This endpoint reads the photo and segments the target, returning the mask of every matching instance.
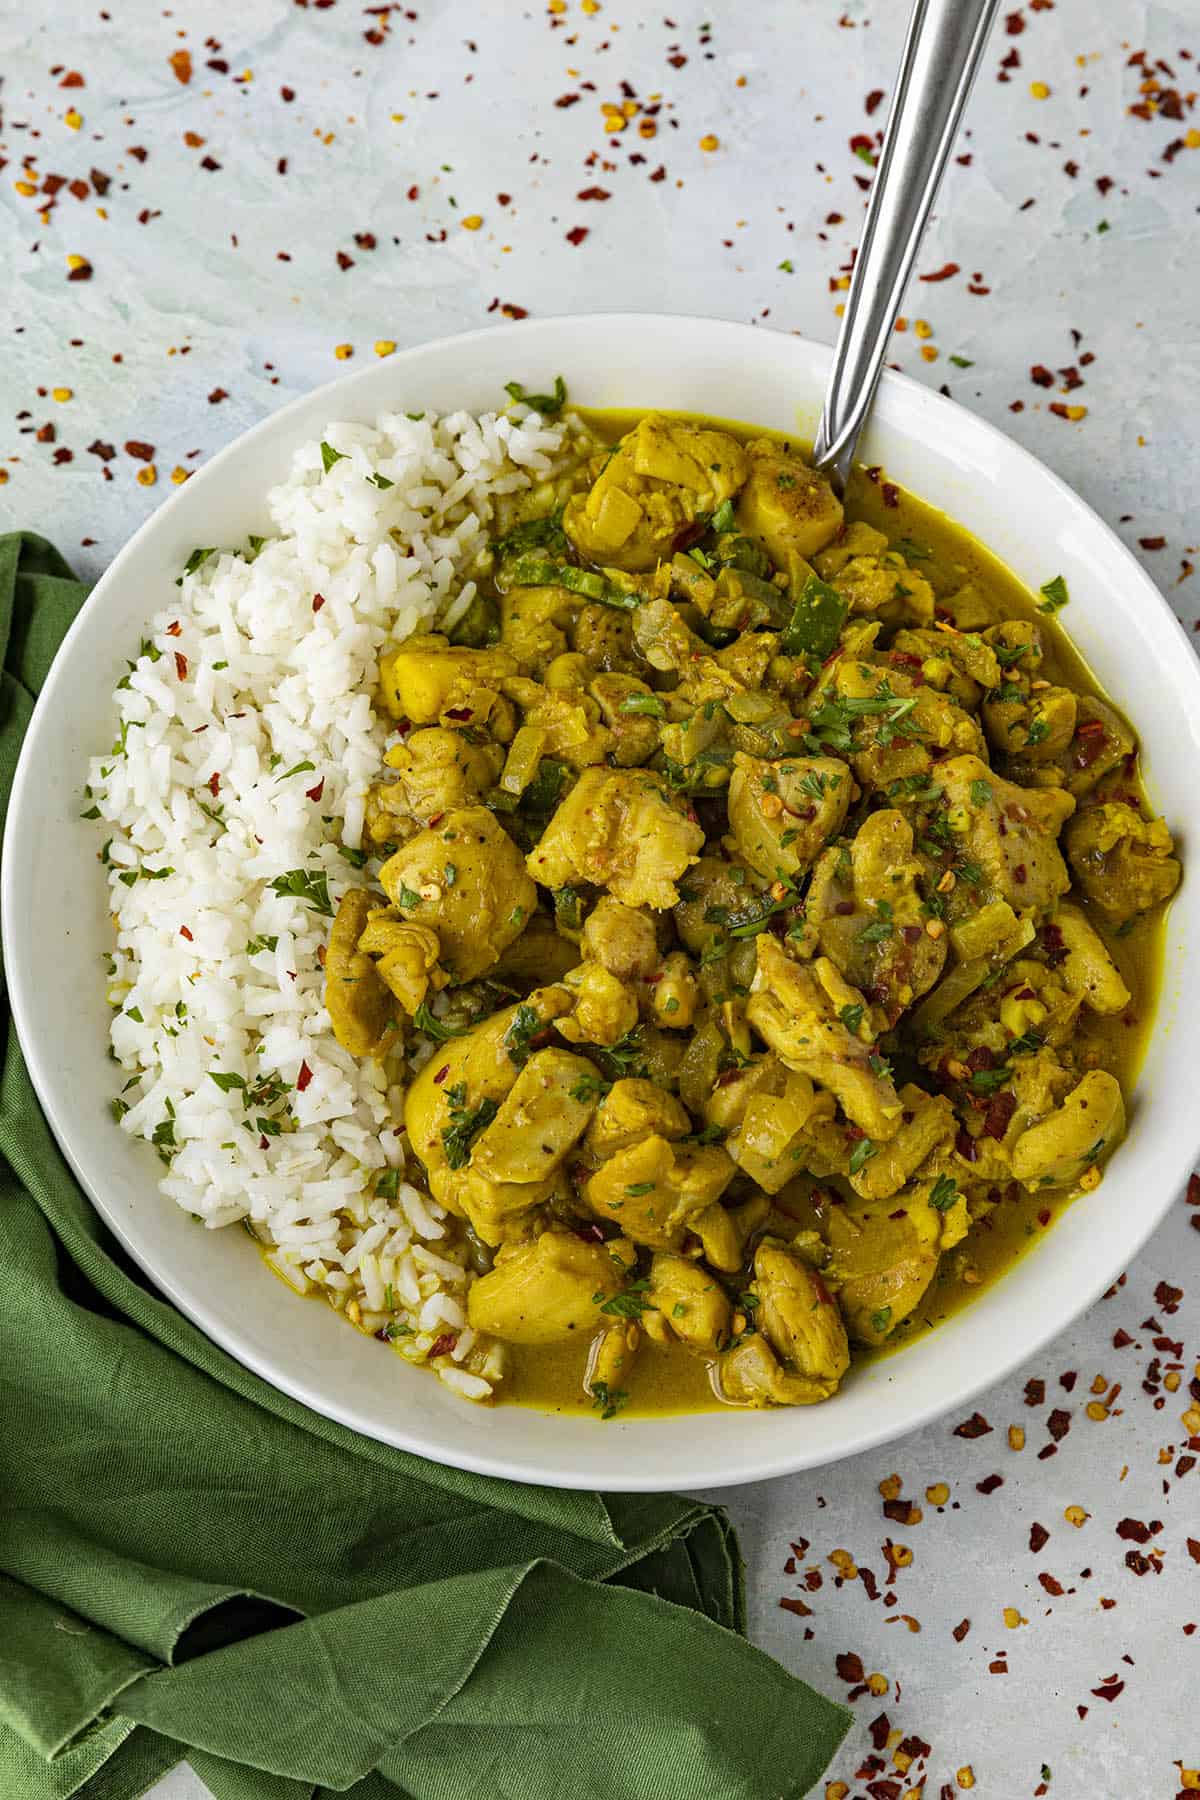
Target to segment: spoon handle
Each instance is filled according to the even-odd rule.
[[[883,142],[848,294],[814,449],[814,460],[842,493],[871,403],[898,310],[998,5],[1000,0],[914,0]]]

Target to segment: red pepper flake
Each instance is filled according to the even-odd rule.
[[[893,509],[898,508],[900,502],[899,489],[894,483],[884,482],[881,488],[881,495],[884,506]]]
[[[565,234],[567,241],[578,248],[589,234],[589,228],[577,225]]]
[[[886,97],[885,90],[872,90],[867,95],[865,101],[865,109],[868,116],[872,116]]]
[[[960,1622],[953,1630],[952,1634],[956,1642],[960,1643],[964,1641],[970,1629],[970,1619],[964,1618]]]
[[[430,1348],[429,1355],[430,1359],[449,1354],[457,1344],[459,1334],[455,1332],[447,1332],[438,1336]]]
[[[865,1669],[860,1655],[853,1652],[837,1653],[835,1660],[836,1673],[844,1682],[855,1684],[865,1681]]]
[[[268,1150],[269,1146],[267,1137],[264,1135],[260,1135],[259,1145],[258,1146],[260,1150],[264,1151]]]
[[[1030,368],[1030,378],[1033,383],[1044,388],[1051,388],[1054,384],[1054,376],[1052,371],[1044,365],[1036,364]]]
[[[938,270],[918,276],[921,281],[930,283],[943,281],[952,277],[960,272],[960,265],[954,262],[948,262]]]
[[[1200,1565],[1200,1541],[1195,1538],[1189,1537],[1186,1541],[1187,1550],[1192,1559]]]
[[[215,799],[218,795],[220,790],[220,777],[218,772],[214,771],[206,784],[210,792]]]
[[[295,98],[295,90],[285,85],[280,87],[280,95],[282,100],[286,103],[291,103]]]
[[[1008,35],[1013,36],[1020,35],[1025,29],[1025,21],[1020,11],[1016,11],[1005,16],[1005,29]]]
[[[1034,1521],[1031,1525],[1029,1541],[1029,1547],[1032,1553],[1038,1554],[1049,1540],[1050,1535],[1047,1529],[1038,1522]]]
[[[802,1617],[812,1617],[812,1610],[800,1598],[785,1596],[779,1599],[779,1606],[783,1609]]]
[[[1154,1291],[1154,1296],[1157,1303],[1168,1315],[1176,1312],[1180,1302],[1184,1296],[1184,1289],[1171,1286],[1164,1281],[1160,1281]]]
[[[1113,1347],[1119,1349],[1127,1347],[1134,1342],[1133,1337],[1127,1332],[1123,1328],[1119,1328],[1114,1334],[1112,1339]]]
[[[868,1728],[873,1746],[876,1752],[882,1751],[886,1748],[890,1730],[890,1722],[886,1713],[882,1713],[869,1723]]]
[[[180,927],[180,935],[184,937],[189,942],[193,941],[193,932],[185,925]]]
[[[976,1410],[970,1417],[955,1427],[953,1434],[963,1439],[975,1439],[991,1433],[992,1428],[984,1416]]]
[[[211,391],[207,397],[208,403],[211,405],[218,404],[229,397],[227,391],[218,386]]]
[[[1024,1395],[1025,1405],[1032,1407],[1043,1404],[1045,1400],[1045,1381],[1041,1378],[1031,1378],[1025,1382]]]
[[[973,295],[985,296],[991,293],[990,287],[970,281],[967,285],[967,291]]]
[[[444,1081],[450,1070],[450,1065],[447,1064],[442,1066],[436,1073],[434,1077],[434,1081],[435,1085],[441,1085]]]
[[[610,191],[600,186],[591,186],[577,192],[577,200],[584,202],[604,202],[611,198]]]
[[[1004,1479],[999,1473],[993,1473],[976,1484],[978,1492],[984,1495],[989,1495],[995,1491],[1004,1484]]]
[[[1111,1703],[1117,1698],[1124,1689],[1125,1683],[1123,1679],[1118,1679],[1115,1675],[1108,1678],[1099,1686],[1090,1690],[1094,1695]]]
[[[53,443],[56,439],[56,428],[52,422],[47,421],[36,431],[36,441],[43,443]]]
[[[82,258],[78,261],[73,263],[68,272],[67,279],[73,282],[91,280],[93,272],[93,268],[90,262],[86,258]]]
[[[169,63],[176,78],[181,84],[188,85],[192,77],[192,61],[190,52],[186,49],[179,49],[172,53],[168,59]]]
[[[116,455],[115,445],[96,439],[87,447],[88,453],[95,455],[104,463],[111,461]]]
[[[993,1096],[988,1105],[984,1121],[983,1134],[999,1141],[1003,1140],[1016,1108],[1016,1096],[1012,1092],[1004,1091]]]
[[[176,651],[174,655],[174,659],[177,676],[180,681],[186,680],[188,673],[188,659],[182,652]]]
[[[323,795],[324,785],[324,777],[322,777],[314,787],[305,791],[306,797],[315,803],[320,801]]]
[[[297,1091],[304,1092],[313,1078],[313,1072],[305,1060],[302,1060],[297,1077],[296,1085]]]
[[[155,445],[135,440],[130,440],[125,443],[124,447],[126,454],[133,458],[147,463],[153,460],[155,453]]]
[[[312,606],[312,610],[314,614],[320,611],[326,602],[324,596],[318,592],[313,597]]]
[[[1048,1415],[1047,1424],[1047,1429],[1056,1443],[1062,1440],[1069,1432],[1071,1421],[1071,1415],[1069,1411],[1056,1408]]]
[[[337,266],[344,272],[354,266],[354,260],[347,253],[339,250],[336,254],[336,258]]]
[[[581,97],[579,93],[567,93],[557,98],[554,103],[555,107],[561,109],[566,109],[578,103]]]
[[[910,1525],[917,1522],[917,1509],[912,1502],[901,1499],[892,1499],[883,1502],[882,1510],[885,1517],[892,1521],[905,1525]]]
[[[1148,1523],[1131,1517],[1127,1517],[1118,1522],[1115,1528],[1117,1536],[1125,1540],[1144,1545],[1162,1530],[1162,1522],[1154,1519]]]

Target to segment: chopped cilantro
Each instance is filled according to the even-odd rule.
[[[337,451],[323,439],[320,444],[320,452],[324,471],[328,474],[337,461],[346,459],[345,454]]]
[[[317,912],[333,918],[334,912],[328,890],[328,878],[324,871],[309,872],[302,869],[295,869],[277,877],[268,884],[273,892],[283,897],[294,897],[303,901]]]
[[[959,1197],[957,1182],[950,1176],[942,1175],[937,1178],[928,1196],[930,1206],[941,1214],[948,1211],[955,1203]]]
[[[553,394],[536,394],[527,392],[520,382],[514,380],[505,384],[505,391],[514,402],[525,404],[546,418],[556,417],[562,411],[567,399],[567,389],[563,376],[556,375]]]
[[[1047,615],[1053,615],[1069,602],[1069,593],[1065,579],[1060,573],[1039,588],[1044,602],[1038,606],[1038,611]]]
[[[454,1171],[465,1167],[469,1161],[474,1140],[495,1118],[499,1109],[495,1101],[485,1096],[474,1108],[467,1108],[465,1084],[458,1083],[447,1092],[451,1122],[442,1132],[442,1144],[448,1167]]]
[[[854,1174],[860,1171],[864,1166],[877,1152],[878,1146],[868,1138],[861,1138],[855,1145],[849,1160],[849,1173]]]

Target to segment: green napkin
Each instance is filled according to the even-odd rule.
[[[849,1716],[746,1643],[738,1545],[722,1510],[675,1496],[568,1494],[459,1473],[355,1436],[276,1392],[214,1346],[140,1278],[76,1186],[40,1113],[5,1009],[0,1122],[0,1795],[18,1800],[128,1800],[185,1757],[221,1800],[302,1800],[347,1791],[364,1800],[799,1800],[817,1779],[846,1731]],[[49,662],[86,592],[54,549],[31,533],[0,537],[0,623],[5,653],[0,701],[0,805],[5,805],[21,740]]]

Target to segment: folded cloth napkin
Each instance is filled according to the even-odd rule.
[[[130,1800],[185,1757],[221,1800],[305,1800],[343,1791],[367,1800],[788,1800],[808,1794],[846,1731],[848,1715],[745,1642],[741,1559],[723,1511],[682,1497],[563,1493],[462,1474],[358,1437],[273,1390],[214,1346],[145,1282],[108,1235],[66,1167],[38,1107],[5,1006],[0,1110],[0,1794],[7,1800]],[[0,805],[6,804],[21,739],[50,661],[86,592],[51,545],[28,533],[0,537]]]

